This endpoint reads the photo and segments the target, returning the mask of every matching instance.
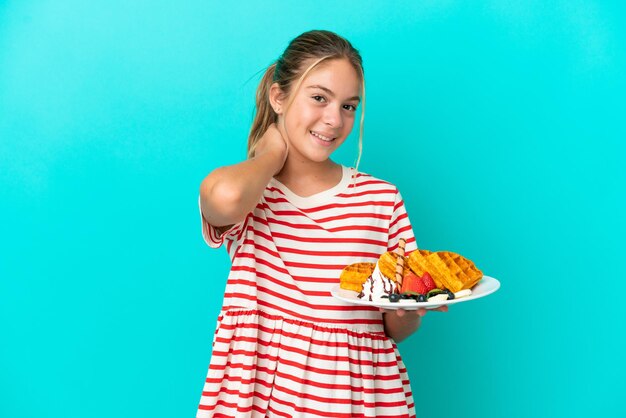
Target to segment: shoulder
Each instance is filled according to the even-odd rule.
[[[393,192],[397,193],[398,191],[397,187],[392,183],[383,179],[374,176],[365,172],[359,171],[351,168],[354,178],[353,182],[356,188],[365,189],[386,189]]]

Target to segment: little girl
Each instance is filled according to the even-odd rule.
[[[331,289],[338,284],[342,268],[354,262],[375,262],[383,252],[396,250],[400,238],[405,238],[407,255],[417,247],[400,192],[391,184],[334,162],[328,157],[344,142],[353,127],[357,107],[366,100],[361,55],[347,40],[329,31],[309,31],[293,39],[276,63],[269,67],[259,85],[256,98],[257,111],[248,140],[249,158],[241,163],[216,169],[203,180],[200,191],[203,237],[213,249],[226,243],[232,264],[214,338],[212,357],[196,417],[414,417],[414,404],[406,370],[395,344],[416,330],[425,311],[387,311],[344,303],[331,296]]]

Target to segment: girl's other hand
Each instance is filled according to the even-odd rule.
[[[288,153],[288,148],[287,143],[275,123],[272,123],[267,130],[259,140],[255,149],[255,157],[265,153],[270,153],[274,155],[279,162],[279,166],[277,170],[274,174],[277,174],[282,168],[286,160]]]
[[[381,309],[379,310],[384,313],[383,318],[384,326],[386,335],[393,339],[397,342],[401,342],[413,333],[420,327],[422,318],[429,311],[425,309],[411,310],[406,310],[401,308],[396,310]],[[435,311],[444,312],[448,312],[448,306],[443,305],[435,309],[430,309]]]
[[[407,319],[411,317],[418,317],[416,316],[423,317],[429,311],[448,312],[448,305],[443,305],[437,308],[428,310],[423,308],[415,310],[406,310],[401,308],[396,310],[380,309],[381,312],[389,314],[395,314],[399,317],[403,317],[406,315],[408,315]]]

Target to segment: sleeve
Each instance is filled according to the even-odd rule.
[[[411,252],[417,249],[417,245],[412,226],[401,195],[397,188],[394,202],[393,211],[389,225],[388,246],[388,251],[394,251],[398,246],[399,239],[403,237],[406,241],[405,252],[407,255]]]
[[[212,248],[217,248],[221,247],[225,240],[234,241],[239,241],[248,222],[250,215],[240,222],[233,225],[232,227],[220,234],[219,233],[216,228],[207,221],[202,212],[200,201],[200,196],[198,202],[201,221],[202,235],[208,246]],[[229,252],[230,250],[230,244],[229,247]]]

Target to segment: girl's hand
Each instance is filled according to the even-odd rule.
[[[272,123],[267,130],[259,140],[256,146],[254,153],[255,157],[265,153],[270,153],[276,157],[278,163],[277,166],[276,175],[281,170],[286,160],[288,153],[288,148],[287,143],[275,123]]]
[[[429,311],[423,308],[416,310],[407,310],[403,309],[393,310],[380,309],[380,311],[384,313],[383,318],[384,327],[386,335],[398,342],[400,342],[405,339],[417,330],[421,324],[421,318]],[[443,305],[431,310],[442,312],[448,312],[448,305]]]
[[[405,315],[409,315],[407,318],[419,316],[419,317],[423,317],[429,310],[423,308],[416,310],[411,310],[407,311],[407,310],[401,308],[396,310],[389,310],[380,308],[380,311],[387,314],[394,313],[399,317],[404,317]],[[430,311],[448,312],[448,305],[443,305],[439,307],[434,309],[430,309]]]

